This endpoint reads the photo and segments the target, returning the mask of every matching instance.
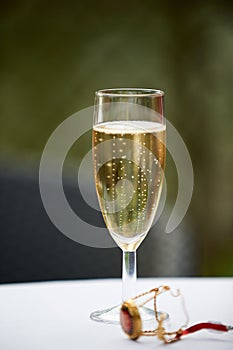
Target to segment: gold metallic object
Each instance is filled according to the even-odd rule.
[[[147,292],[143,293],[128,300],[122,304],[120,314],[120,321],[123,331],[128,335],[130,339],[135,340],[142,336],[156,336],[165,343],[169,343],[179,339],[182,332],[182,327],[176,331],[172,332],[167,332],[164,327],[165,315],[163,314],[159,315],[157,308],[157,297],[161,294],[165,292],[170,291],[171,295],[174,297],[182,296],[179,290],[175,293],[172,293],[170,286],[162,286],[158,288],[154,288]],[[154,303],[155,324],[157,324],[157,328],[150,330],[142,330],[142,323],[140,313],[140,308],[153,299]],[[136,300],[148,294],[149,298],[137,306],[135,300]],[[184,303],[183,301],[183,305],[187,318],[188,322],[188,315]]]
[[[149,291],[141,294],[123,303],[121,308],[120,315],[120,322],[123,330],[132,340],[136,340],[141,336],[157,336],[157,338],[165,343],[170,343],[176,341],[180,339],[184,336],[204,329],[209,330],[213,330],[219,332],[233,332],[233,326],[225,325],[218,322],[200,322],[191,326],[187,328],[182,328],[187,326],[189,318],[185,306],[183,297],[180,291],[172,292],[169,286],[161,286],[161,287],[152,289]],[[170,294],[174,297],[181,297],[183,309],[186,316],[186,320],[185,324],[176,331],[169,332],[164,328],[165,314],[158,313],[157,308],[157,297],[161,294],[170,290]],[[152,300],[154,301],[154,308],[155,322],[156,328],[151,330],[142,330],[142,323],[140,313],[140,307]],[[138,305],[137,306],[135,300],[146,295],[151,295],[145,301]]]
[[[124,302],[121,308],[120,319],[120,320],[123,330],[125,330],[130,338],[134,340],[138,339],[139,337],[142,333],[142,323],[139,311],[136,305],[132,299],[127,300],[129,301]]]

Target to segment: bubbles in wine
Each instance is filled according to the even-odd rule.
[[[160,124],[151,122],[123,121],[98,124],[94,127],[93,132],[95,178],[99,202],[107,226],[113,237],[121,247],[131,244],[132,247],[136,247],[148,232],[154,217],[160,197],[165,159],[165,127]]]

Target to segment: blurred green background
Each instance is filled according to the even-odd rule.
[[[113,2],[107,1],[57,1],[26,0],[22,1],[0,1],[0,114],[1,118],[0,149],[1,162],[11,162],[26,167],[38,163],[44,146],[51,133],[65,118],[79,110],[93,104],[94,91],[101,88],[120,87],[141,87],[158,88],[165,91],[166,116],[178,130],[188,147],[193,162],[195,181],[193,197],[188,213],[188,218],[197,238],[201,264],[199,274],[204,276],[225,275],[233,275],[233,136],[233,120],[232,116],[233,104],[233,1],[220,1],[190,2],[176,1],[172,2],[130,0]],[[177,190],[177,178],[174,164],[169,156],[166,173],[170,203],[174,202]]]

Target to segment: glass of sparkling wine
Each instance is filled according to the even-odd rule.
[[[122,250],[123,254],[122,274],[123,286],[123,302],[136,294],[135,288],[136,276],[136,251],[140,244],[146,236],[153,222],[157,209],[161,193],[164,173],[166,149],[165,142],[166,130],[165,119],[163,113],[163,98],[164,94],[161,90],[132,88],[122,88],[118,89],[108,89],[96,91],[95,102],[93,132],[93,158],[96,189],[100,207],[107,227],[113,239]],[[119,323],[119,305],[103,310],[93,312],[90,317],[94,320],[109,323]],[[154,317],[152,310],[144,308],[142,316],[146,321]]]

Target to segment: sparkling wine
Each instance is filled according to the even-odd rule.
[[[93,129],[93,151],[96,187],[99,202],[102,213],[107,226],[113,238],[120,247],[124,250],[131,251],[136,249],[145,237],[152,224],[157,208],[159,201],[162,187],[164,166],[165,166],[165,126],[159,123],[142,121],[116,121],[97,124]]]

